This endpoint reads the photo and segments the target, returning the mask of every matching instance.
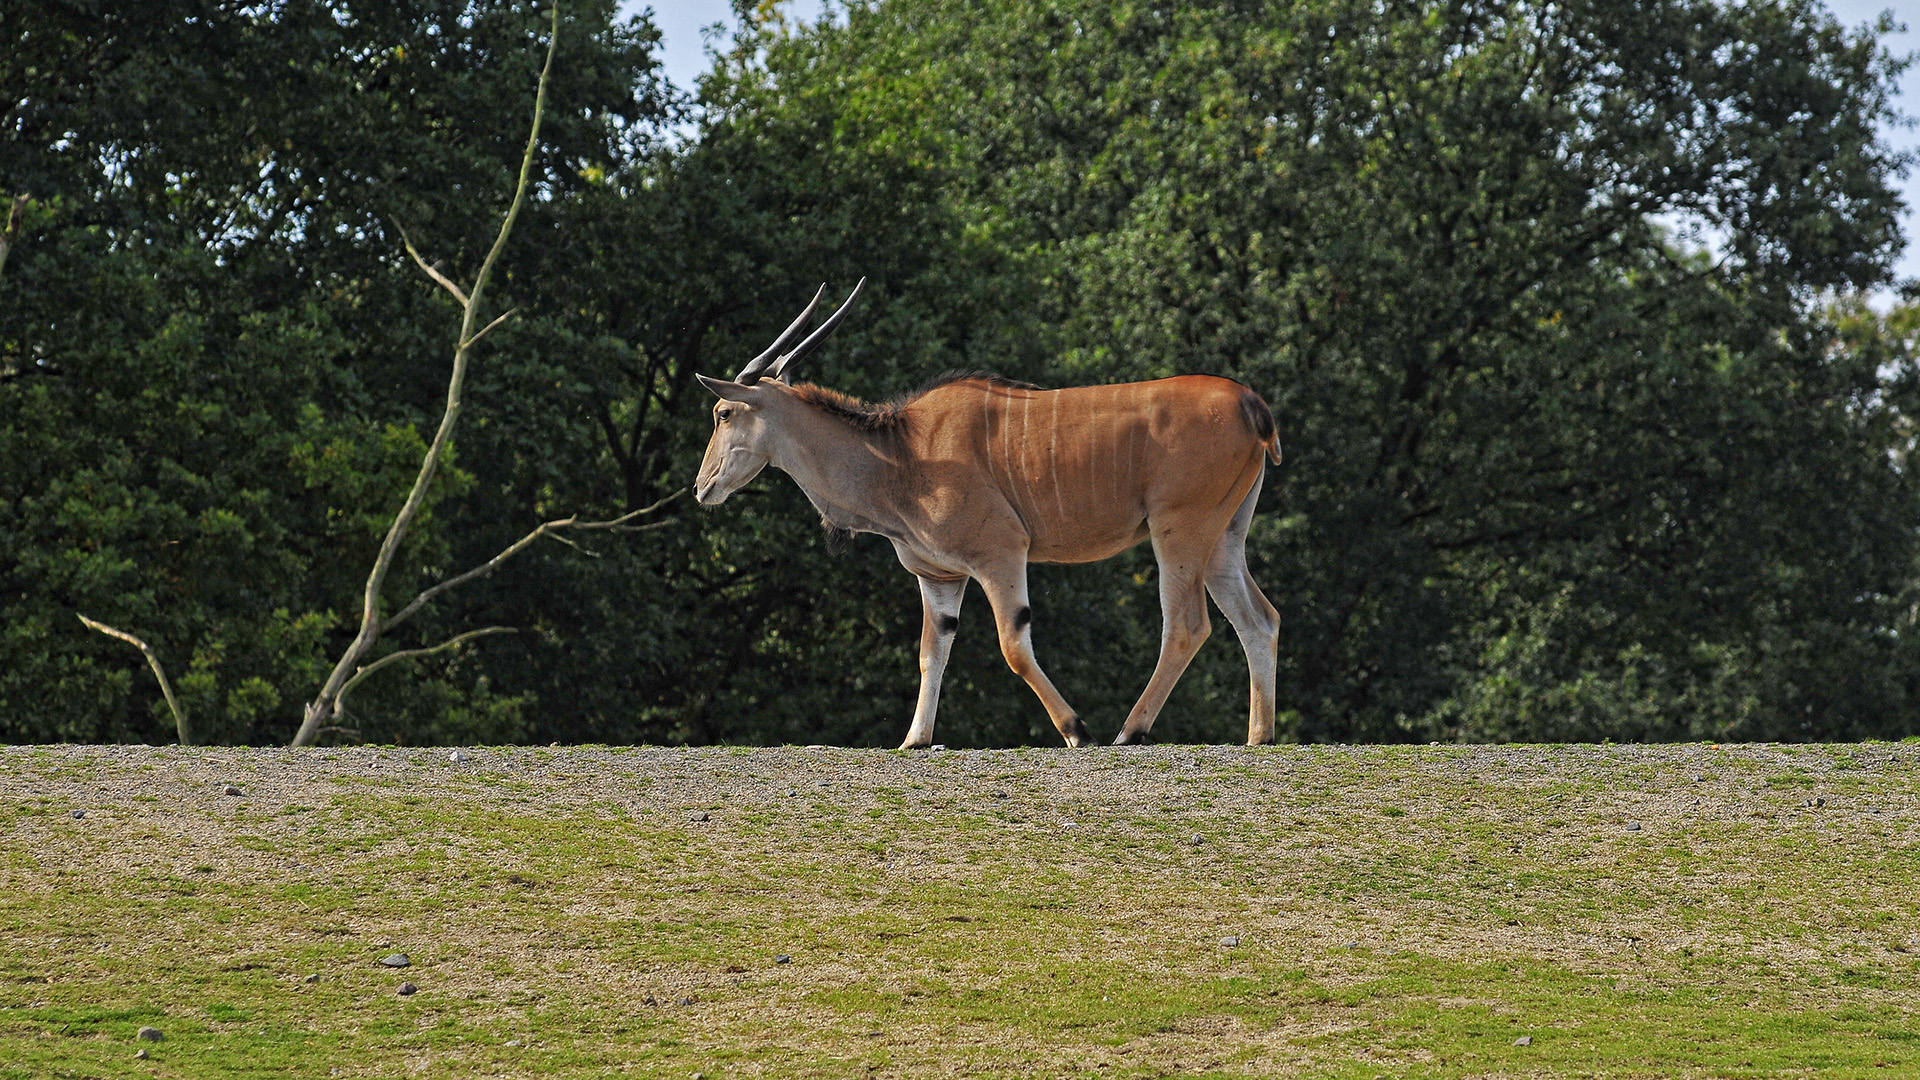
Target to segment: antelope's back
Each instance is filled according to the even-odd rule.
[[[1211,506],[1243,497],[1258,472],[1272,435],[1272,416],[1259,404],[1268,429],[1261,433],[1243,398],[1253,393],[1235,381],[1209,376],[1185,376],[1147,382],[1040,391],[981,379],[962,380],[931,390],[909,406],[922,456],[941,463],[970,458],[979,482],[999,491],[1032,537],[1031,557],[1037,561],[1089,561],[1109,556],[1144,539],[1147,517],[1186,506]]]

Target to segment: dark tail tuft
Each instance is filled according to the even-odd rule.
[[[1244,416],[1256,437],[1264,446],[1273,464],[1278,465],[1283,461],[1275,423],[1269,407],[1257,392],[1249,387],[1243,387],[1240,400]]]

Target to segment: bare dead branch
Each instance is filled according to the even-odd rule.
[[[134,635],[76,613],[80,621],[91,629],[132,644],[144,655],[158,682],[175,721],[179,743],[184,746],[193,745],[190,728],[185,714],[179,706],[156,653],[145,641]]]
[[[596,558],[601,558],[599,553],[582,545],[558,532],[549,533],[550,538],[574,549],[589,557]]]
[[[384,667],[402,660],[411,659],[446,651],[472,639],[504,633],[518,633],[517,627],[493,626],[462,633],[437,645],[422,648],[395,651],[357,669],[353,676],[342,686],[336,697],[336,711],[351,690],[367,677]]]
[[[3,272],[8,255],[17,242],[19,231],[24,219],[25,208],[30,203],[30,195],[21,192],[15,198],[8,215],[7,224],[4,232],[0,232],[0,272]]]
[[[570,527],[589,530],[612,529],[627,531],[621,528],[627,522],[635,518],[649,515],[683,495],[687,494],[690,489],[682,488],[674,491],[645,507],[632,511],[617,518],[602,522],[590,522],[574,524]],[[634,531],[660,527],[671,522],[660,522],[647,526],[633,527]]]
[[[559,8],[556,0],[552,9],[549,48],[539,79],[532,122],[513,198],[496,238],[468,293],[462,294],[449,280],[426,264],[401,229],[409,254],[435,279],[461,299],[464,310],[450,374],[444,413],[411,489],[384,538],[366,582],[359,630],[313,701],[309,703],[291,745],[310,746],[320,725],[338,715],[340,698],[346,688],[362,677],[361,661],[370,654],[382,631],[380,594],[400,546],[423,505],[461,411],[464,382],[471,347],[480,335],[474,333],[482,295],[526,198],[544,112],[559,29]]]
[[[551,535],[562,529],[578,529],[593,530],[618,528],[622,531],[642,531],[670,523],[664,522],[638,527],[622,525],[635,518],[651,514],[684,493],[687,489],[680,489],[646,507],[604,522],[578,522],[576,516],[545,522],[518,539],[486,562],[455,577],[444,580],[424,590],[403,608],[382,623],[379,629],[382,635],[404,623],[435,597],[469,581],[489,575],[507,560],[534,543],[541,537]]]
[[[494,329],[516,314],[518,309],[514,308],[504,312],[472,337],[463,343],[463,347],[469,348]]]
[[[456,284],[433,266],[427,263],[413,245],[404,227],[397,218],[389,218],[400,232],[405,249],[424,272],[450,292],[464,307],[468,304],[467,294]]]

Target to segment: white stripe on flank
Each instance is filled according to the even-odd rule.
[[[1003,432],[1003,463],[1007,476],[1005,488],[1007,496],[1014,507],[1017,516],[1020,512],[1017,491],[1017,481],[1012,462],[1012,416],[1009,402],[1003,398],[1001,406],[1001,420]]]
[[[1050,443],[1051,475],[1060,521],[1063,526],[1067,520],[1059,474],[1059,403],[1062,391],[1055,391],[1052,395],[1052,408],[1050,430]]]
[[[1020,471],[1020,481],[1024,497],[1025,516],[1037,516],[1038,507],[1034,492],[1033,473],[1030,463],[1030,454],[1033,442],[1030,417],[1032,392],[1024,392],[1022,400],[1021,433],[1019,442],[1021,448]]]

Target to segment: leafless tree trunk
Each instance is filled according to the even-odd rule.
[[[179,744],[187,747],[194,744],[186,715],[179,706],[155,651],[142,638],[99,622],[82,615],[77,615],[81,622],[92,629],[127,642],[138,648],[147,660],[158,682],[175,721]],[[4,250],[0,248],[0,257],[4,257]]]
[[[311,745],[322,729],[339,718],[347,693],[362,680],[385,665],[446,650],[477,637],[513,631],[509,627],[491,627],[467,632],[434,646],[394,652],[375,659],[371,655],[381,636],[410,618],[435,596],[477,577],[482,577],[543,536],[554,536],[566,529],[640,531],[657,526],[628,523],[659,508],[667,499],[610,521],[579,522],[573,517],[543,523],[483,565],[426,589],[391,617],[381,617],[381,593],[397,551],[422,507],[461,410],[463,385],[472,346],[515,313],[510,309],[476,331],[482,295],[524,202],[535,155],[559,27],[558,3],[554,4],[548,54],[539,79],[533,120],[512,203],[469,291],[465,290],[424,260],[401,228],[405,249],[425,273],[462,303],[463,313],[442,419],[411,490],[386,534],[366,584],[360,629],[313,701],[306,706],[303,721],[292,742],[295,747]]]

